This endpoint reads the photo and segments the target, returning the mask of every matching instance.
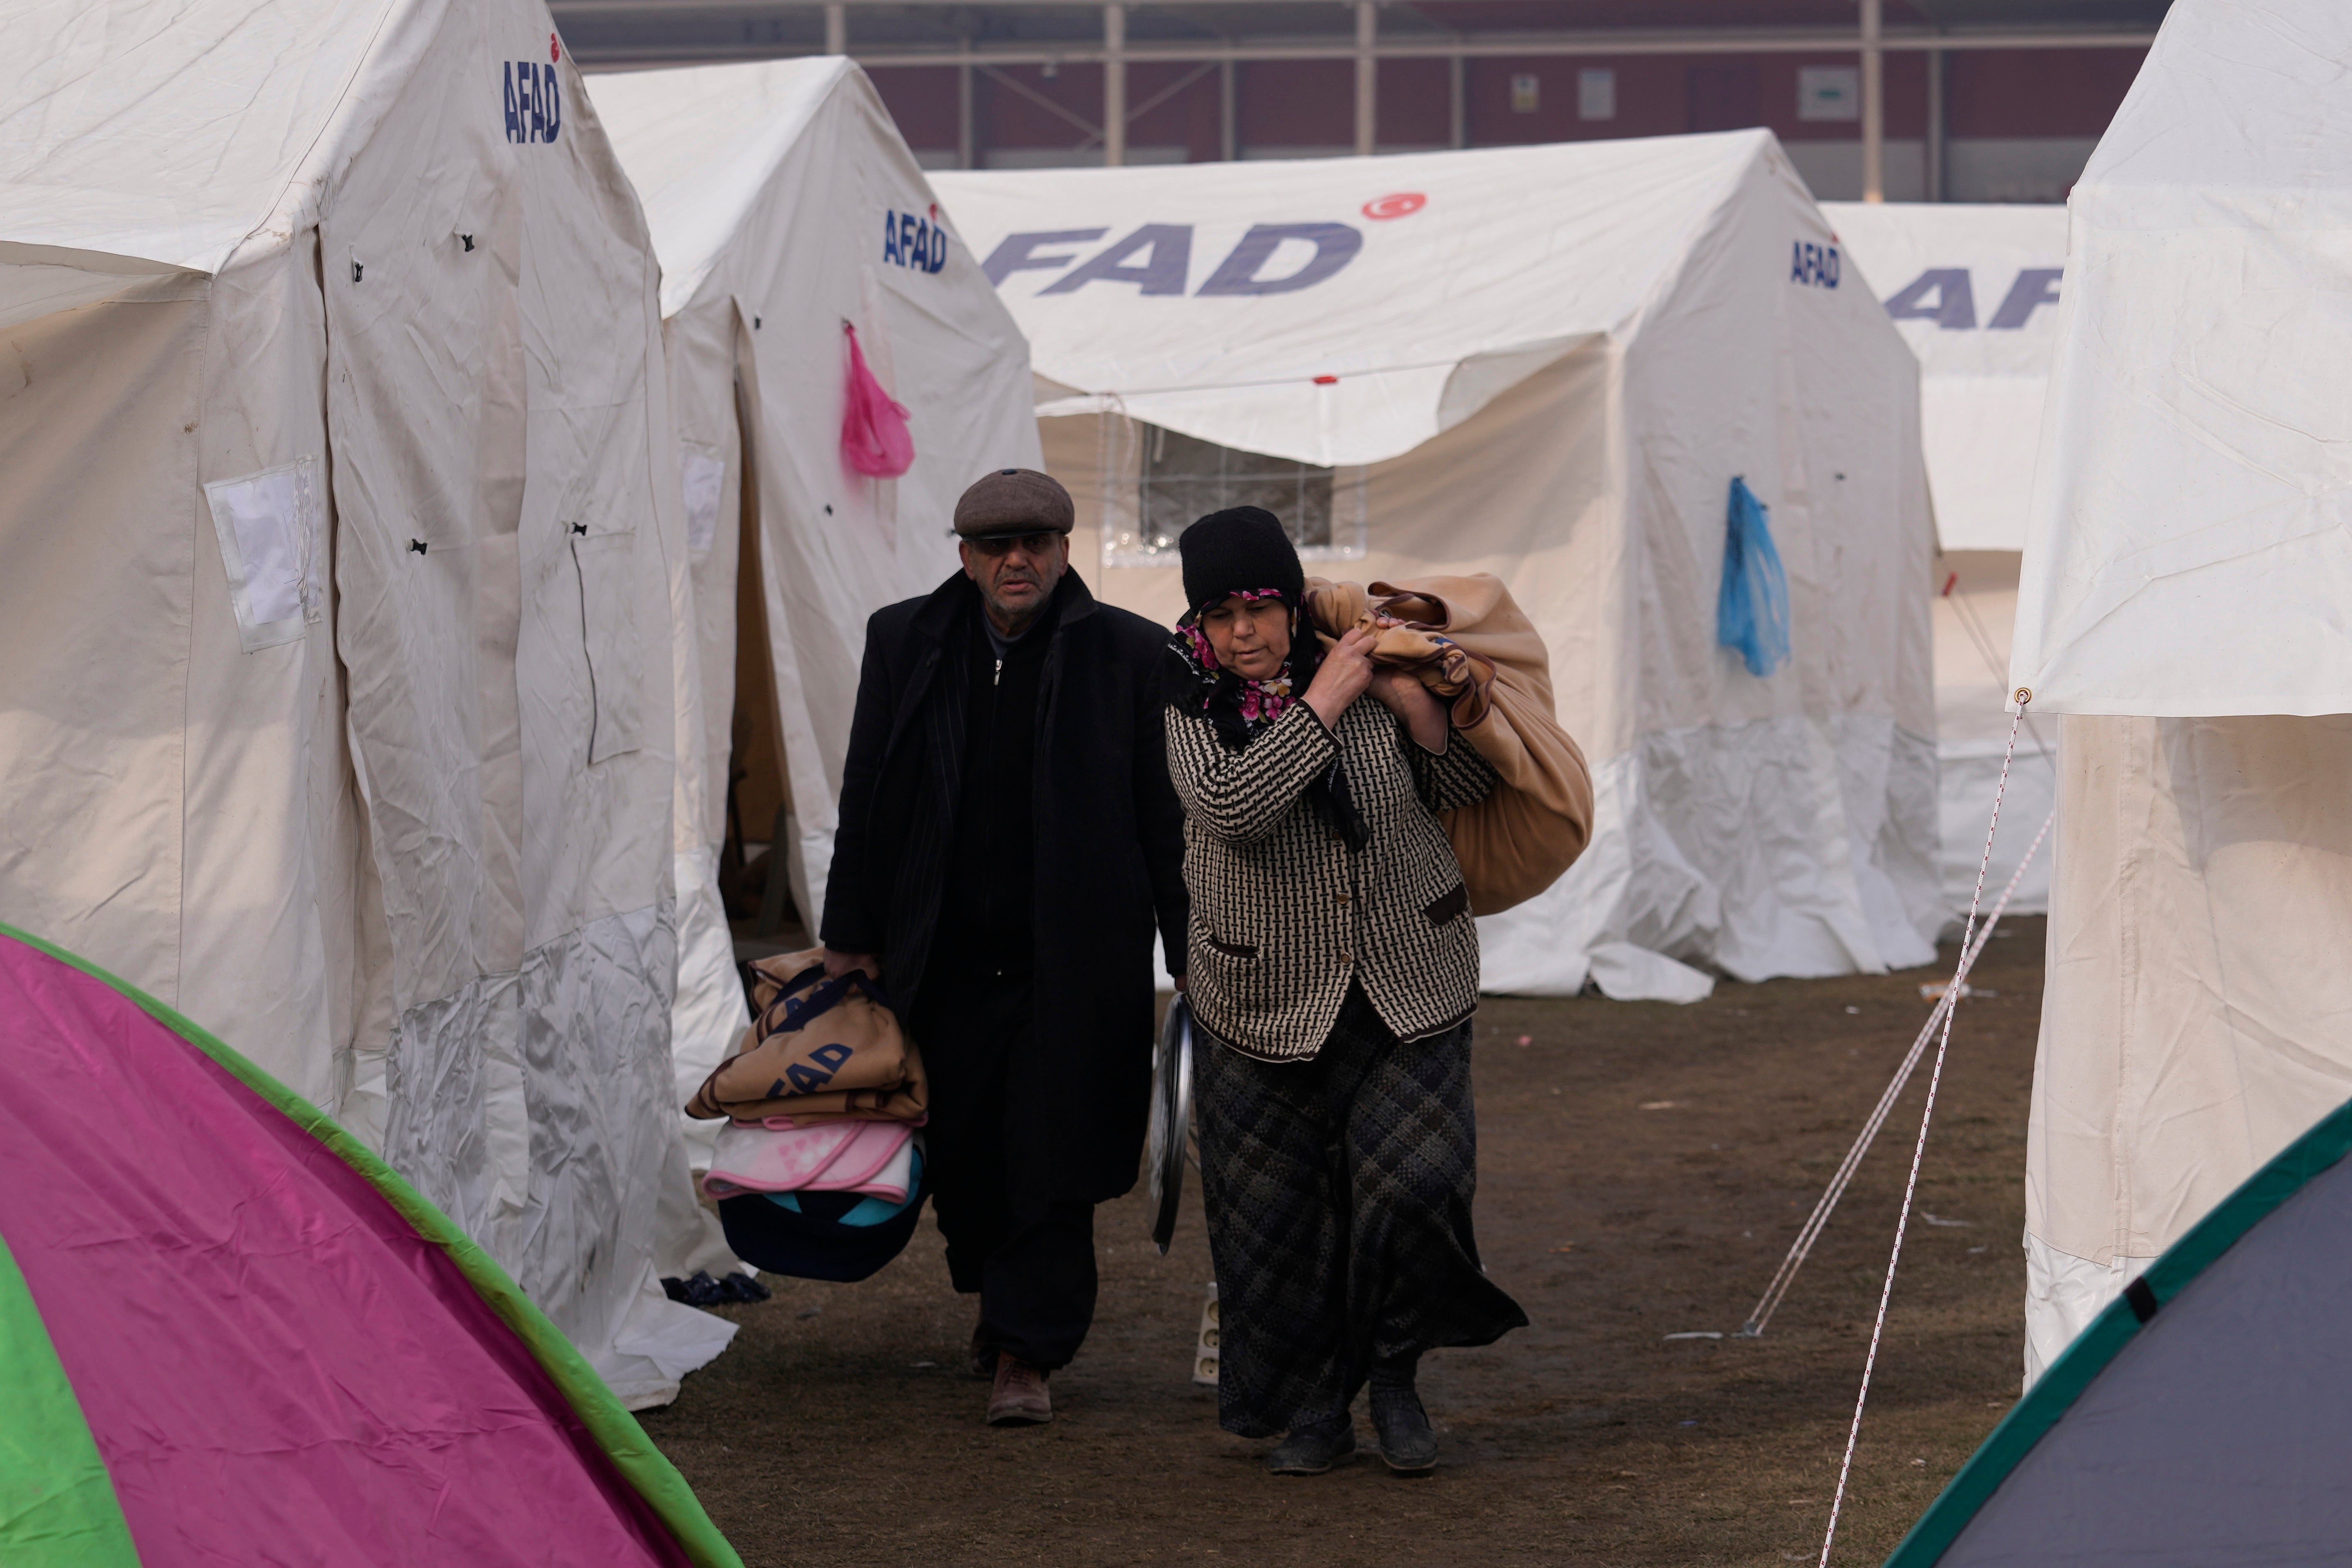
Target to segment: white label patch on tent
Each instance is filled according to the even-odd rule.
[[[687,539],[691,559],[698,563],[707,559],[715,539],[726,470],[724,458],[704,448],[687,446],[681,449],[682,486],[687,523]]]
[[[318,459],[306,456],[291,464],[205,486],[215,527],[244,651],[247,653],[300,639],[320,618],[322,555]]]

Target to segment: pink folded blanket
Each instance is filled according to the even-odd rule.
[[[764,1123],[730,1122],[721,1130],[705,1186],[714,1196],[795,1191],[853,1191],[904,1202],[911,1166],[911,1126],[897,1122],[842,1122],[794,1126],[789,1118],[778,1117]]]
[[[911,1130],[902,1128],[908,1134],[898,1141],[896,1149],[879,1170],[862,1180],[852,1183],[835,1181],[835,1172],[841,1162],[803,1190],[849,1190],[895,1204],[906,1202],[911,1185],[915,1139]]]

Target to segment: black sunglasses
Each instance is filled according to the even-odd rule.
[[[993,535],[970,538],[964,541],[982,555],[993,559],[1003,557],[1016,547],[1033,558],[1041,558],[1049,552],[1055,542],[1063,537],[1058,531],[1043,531],[1023,535]]]

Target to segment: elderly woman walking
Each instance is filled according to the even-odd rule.
[[[1325,651],[1301,616],[1305,576],[1297,553],[1272,513],[1248,507],[1204,517],[1180,538],[1187,613],[1179,625],[1167,731],[1171,777],[1187,810],[1185,876],[1191,895],[1189,996],[1200,1030],[1194,1071],[1205,1203],[1223,1310],[1219,1402],[1223,1428],[1247,1437],[1287,1433],[1268,1459],[1276,1474],[1323,1474],[1356,1450],[1351,1402],[1369,1379],[1372,1423],[1384,1461],[1404,1474],[1433,1469],[1438,1448],[1414,1386],[1417,1361],[1429,1348],[1488,1344],[1528,1319],[1480,1269],[1470,1218],[1475,1176],[1469,1045],[1479,978],[1477,940],[1461,873],[1436,813],[1484,799],[1497,777],[1469,744],[1454,742],[1445,706],[1410,675],[1373,668],[1369,633],[1353,630]]]

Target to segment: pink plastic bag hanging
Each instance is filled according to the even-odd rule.
[[[915,448],[907,423],[909,412],[893,400],[868,369],[853,325],[843,324],[848,345],[845,413],[841,442],[844,463],[853,471],[870,477],[895,477],[904,474],[914,461]]]

